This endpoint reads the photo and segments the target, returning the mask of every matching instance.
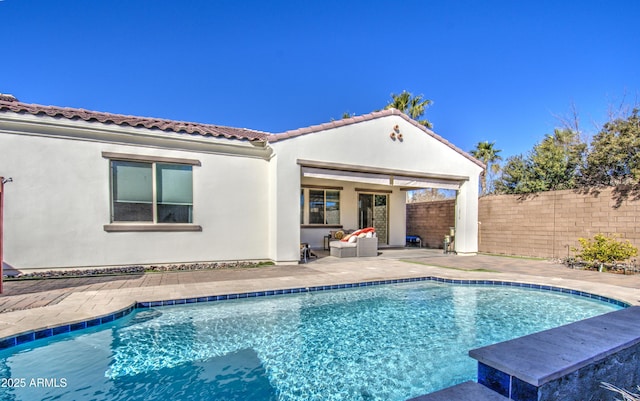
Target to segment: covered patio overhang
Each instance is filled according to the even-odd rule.
[[[348,230],[373,226],[378,233],[379,246],[403,247],[406,242],[406,208],[407,192],[425,188],[434,188],[459,191],[462,185],[469,182],[469,176],[438,174],[389,168],[302,159],[298,159],[303,197],[302,207],[301,242],[310,244],[312,248],[328,247],[327,235],[332,231],[341,229]],[[322,190],[332,191],[333,211],[336,207],[336,192],[339,191],[339,219],[334,218],[324,224],[317,224],[309,218],[311,210],[307,196],[322,196]]]
[[[469,177],[453,175],[435,174],[403,170],[337,163],[307,160],[299,160],[297,162],[301,167],[301,171],[302,177],[354,182],[398,187],[402,190],[414,190],[424,188],[435,188],[453,190],[458,190],[463,183],[469,180]]]

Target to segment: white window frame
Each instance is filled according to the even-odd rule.
[[[342,209],[341,200],[343,187],[335,187],[313,186],[302,186],[302,192],[303,201],[301,206],[302,208],[302,219],[301,226],[322,227],[341,227],[342,214]],[[323,208],[324,223],[310,223],[310,191],[323,191]],[[339,221],[336,223],[327,223],[327,192],[338,192],[338,211]]]
[[[192,223],[162,223],[157,221],[158,210],[157,167],[158,164],[164,164],[188,166],[192,167],[201,165],[200,160],[190,159],[152,156],[106,152],[102,152],[102,157],[108,159],[110,188],[109,192],[110,212],[109,224],[104,224],[104,230],[108,232],[149,231],[202,231],[202,226]],[[146,221],[114,221],[113,200],[113,161],[135,162],[149,164],[151,165],[152,180],[152,220]],[[192,168],[192,181],[194,171]],[[195,206],[192,202],[192,210]]]

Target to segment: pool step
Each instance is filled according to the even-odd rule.
[[[439,391],[407,400],[408,401],[490,401],[509,401],[507,398],[493,391],[482,385],[472,381],[468,381]]]

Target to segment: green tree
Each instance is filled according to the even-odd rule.
[[[399,94],[391,94],[391,100],[384,109],[394,108],[401,111],[409,116],[420,124],[428,128],[433,128],[432,123],[425,119],[421,119],[425,113],[428,106],[432,104],[432,101],[428,99],[424,99],[424,95],[418,95],[414,96],[406,90]]]
[[[411,191],[407,191],[407,203],[425,202],[436,201],[440,200],[453,199],[456,197],[456,190],[451,190],[432,188],[427,188]]]
[[[640,184],[640,110],[636,107],[628,117],[615,119],[606,123],[598,134],[594,136],[591,145],[591,150],[587,157],[587,165],[584,177],[584,185],[595,186],[601,185],[612,186],[623,184]]]
[[[535,145],[531,152],[526,156],[520,155],[509,158],[502,170],[502,174],[496,185],[496,191],[504,193],[528,193],[544,191],[577,188],[583,168],[586,145],[579,138],[578,133],[569,129],[555,129],[553,135],[546,135],[542,141]]]
[[[485,164],[486,168],[480,175],[481,192],[484,196],[488,191],[487,178],[487,172],[497,174],[500,170],[500,165],[497,163],[503,159],[498,153],[502,151],[495,148],[495,142],[484,141],[477,144],[475,149],[470,152],[473,156]]]
[[[586,146],[579,138],[577,132],[567,129],[555,129],[553,135],[549,135],[545,136],[544,140],[535,146],[531,155],[534,180],[538,181],[535,186],[539,191],[568,189],[576,188],[579,176],[581,173]]]
[[[505,164],[501,169],[501,175],[495,184],[495,191],[499,193],[511,194],[526,193],[533,192],[530,187],[532,180],[532,168],[530,164],[530,161],[521,154],[507,158]]]

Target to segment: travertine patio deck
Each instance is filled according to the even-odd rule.
[[[545,261],[483,255],[469,256],[444,255],[442,251],[414,248],[400,249],[381,249],[378,257],[338,259],[330,256],[322,256],[306,264],[299,265],[184,272],[155,273],[138,275],[6,282],[4,286],[5,293],[0,298],[0,339],[39,329],[88,320],[116,312],[139,302],[199,297],[234,293],[405,278],[434,276],[443,278],[493,280],[522,282],[575,289],[616,299],[640,306],[640,276],[622,275],[575,270]]]

